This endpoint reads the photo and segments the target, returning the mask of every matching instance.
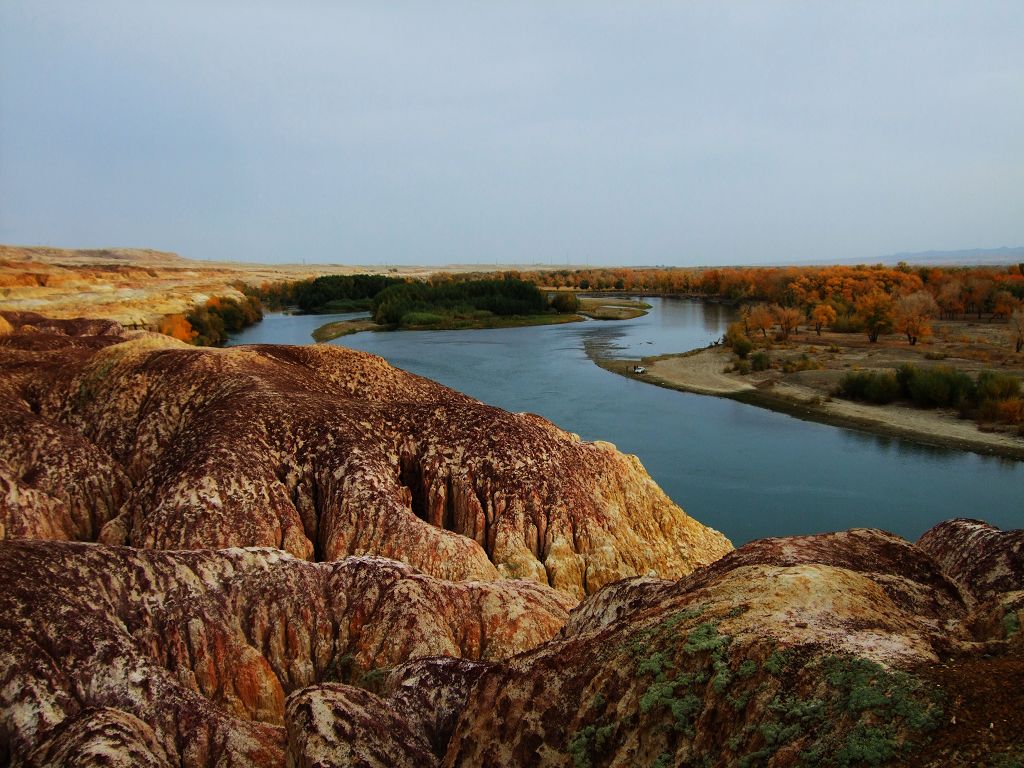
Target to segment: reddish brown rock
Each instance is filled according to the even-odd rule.
[[[15,401],[0,411],[0,538],[20,537],[81,540],[95,540],[104,524],[114,517],[127,496],[129,482],[119,466],[107,453],[75,431],[60,422],[39,418],[28,407],[20,408]]]
[[[394,669],[383,681],[379,695],[347,685],[327,684],[303,689],[289,698],[286,718],[288,723],[288,766],[341,766],[358,765],[372,767],[408,766],[426,768],[437,765],[444,754],[456,721],[463,711],[472,687],[490,664],[455,658],[441,657],[414,661]]]
[[[140,764],[505,766],[750,765],[969,764],[1022,749],[1024,659],[1014,638],[991,636],[978,643],[969,589],[993,582],[983,571],[961,587],[923,550],[882,531],[856,531],[754,542],[677,582],[642,577],[616,582],[582,603],[552,640],[566,616],[567,597],[532,582],[450,583],[426,577],[399,563],[365,556],[315,565],[270,549],[160,552],[60,542],[10,541],[0,546],[0,757],[35,766],[105,752]],[[988,700],[1007,716],[984,718],[975,710]]]
[[[1024,667],[1011,642],[976,644],[969,626],[970,600],[924,551],[880,531],[857,530],[844,533],[753,542],[678,582],[632,579],[611,585],[576,608],[559,637],[533,651],[488,669],[473,690],[449,746],[443,766],[590,766],[958,764],[960,756],[1006,754],[1024,748],[1016,717],[984,731],[957,730],[955,717],[968,718],[960,688],[934,671],[965,663],[990,675]],[[1021,710],[1024,695],[1011,676],[992,685],[1002,705]]]
[[[932,557],[948,575],[962,585],[975,599],[983,600],[1005,593],[1024,590],[1024,529],[1003,531],[979,520],[953,519],[939,524],[925,533],[918,542],[918,546]]]
[[[1024,657],[1024,543],[1024,530],[1002,531],[980,520],[956,519],[941,523],[924,534],[918,542],[918,547],[927,552],[961,586],[972,601],[973,609],[970,625],[977,640],[1006,640],[1017,647],[1019,653]]]
[[[149,548],[277,547],[305,559],[326,560],[357,554],[374,554],[402,560],[434,576],[451,579],[530,578],[579,597],[621,577],[651,573],[676,578],[730,550],[727,539],[688,517],[662,493],[636,460],[603,443],[587,443],[536,416],[503,412],[422,378],[395,369],[378,357],[332,346],[196,349],[153,334],[119,335],[116,328],[79,321],[36,321],[34,333],[54,327],[53,339],[102,339],[96,346],[20,349],[14,342],[0,347],[0,386],[11,393],[8,418],[37,419],[42,423],[33,465],[43,474],[67,476],[70,459],[92,445],[94,463],[107,462],[93,481],[113,503],[125,496],[120,512],[100,533],[102,542]],[[91,538],[92,527],[59,521],[49,525],[20,526],[27,536],[61,529],[67,538]],[[69,486],[54,498],[73,508],[96,503],[94,493]],[[15,464],[13,447],[0,445],[0,459]],[[94,523],[110,516],[107,503],[89,519]],[[122,474],[131,486],[127,494],[121,492]],[[22,333],[27,326],[19,316],[13,323]]]
[[[80,714],[70,717],[51,733],[48,738],[33,751],[24,762],[28,765],[57,766],[68,768],[103,766],[110,768],[170,768],[173,764],[153,730],[139,718],[119,710],[109,708],[83,709]]]
[[[0,544],[0,756],[31,764],[49,762],[43,756],[104,749],[104,744],[120,744],[119,755],[145,750],[151,763],[279,766],[284,761],[285,698],[290,692],[332,680],[367,683],[377,669],[396,666],[411,659],[441,655],[498,661],[548,640],[563,624],[571,601],[553,589],[523,581],[456,583],[435,580],[394,561],[365,557],[318,564],[301,561],[274,550],[233,550],[197,552],[153,552],[86,544],[22,540]],[[418,703],[432,710],[410,719],[428,747],[454,719],[452,693],[421,692]],[[444,681],[464,699],[466,686],[450,684],[455,675],[421,671],[418,679]]]

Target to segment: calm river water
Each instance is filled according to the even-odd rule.
[[[649,315],[632,320],[493,330],[418,332],[368,332],[345,337],[334,343],[379,354],[398,367],[425,376],[506,410],[534,412],[587,439],[608,440],[624,451],[638,455],[655,481],[692,516],[724,532],[737,545],[755,538],[828,531],[853,527],[879,527],[913,540],[938,521],[957,516],[978,517],[1005,528],[1024,528],[1024,463],[926,447],[908,442],[810,422],[724,399],[677,392],[634,381],[603,370],[589,360],[584,349],[595,344],[606,354],[630,357],[681,351],[704,346],[722,335],[733,314],[729,307],[685,300],[655,298]],[[239,334],[231,343],[309,344],[311,330],[333,319],[357,316],[292,316],[271,314],[261,323]]]

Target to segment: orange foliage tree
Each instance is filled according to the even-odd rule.
[[[775,321],[773,312],[766,304],[759,304],[750,308],[746,318],[746,324],[752,329],[761,331],[763,336],[767,338],[767,331],[773,326]]]
[[[1011,313],[1009,320],[1011,335],[1015,342],[1015,352],[1020,353],[1024,347],[1024,308],[1018,308]]]
[[[1006,290],[997,290],[993,296],[993,316],[1000,318],[1009,318],[1014,311],[1022,306],[1022,301]]]
[[[190,344],[194,342],[198,334],[193,328],[185,316],[180,314],[164,316],[159,323],[159,332]]]
[[[855,302],[854,306],[857,317],[861,320],[868,335],[869,342],[873,343],[877,342],[879,335],[888,331],[892,324],[892,297],[881,289],[876,288],[858,298]]]
[[[779,336],[782,340],[788,338],[790,334],[797,329],[800,323],[804,321],[804,316],[800,309],[793,307],[781,307],[776,305],[773,309],[774,320],[779,327]]]
[[[932,334],[931,320],[938,314],[938,306],[933,296],[928,291],[918,291],[896,300],[893,310],[894,329],[905,334],[910,344],[915,345],[919,338],[926,338]]]
[[[834,308],[830,304],[824,303],[819,303],[812,308],[811,316],[817,335],[821,336],[821,330],[823,326],[832,324],[837,319],[837,314]]]

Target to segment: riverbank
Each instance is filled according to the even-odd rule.
[[[895,404],[876,406],[832,397],[828,382],[832,377],[819,370],[801,380],[796,373],[787,377],[775,370],[746,375],[725,371],[733,365],[734,355],[724,347],[711,347],[686,353],[625,360],[591,357],[593,361],[604,369],[651,384],[681,391],[727,398],[791,415],[800,419],[859,430],[883,436],[897,437],[928,445],[951,448],[1024,461],[1024,438],[1001,432],[982,431],[974,422],[959,418],[955,411],[919,409]],[[632,373],[635,365],[646,367],[646,374]]]
[[[642,301],[627,298],[580,296],[578,314],[597,320],[624,320],[645,316],[652,305]]]
[[[345,336],[364,331],[430,331],[492,329],[553,325],[582,321],[585,318],[575,314],[543,314],[539,315],[445,318],[444,322],[420,325],[407,325],[399,327],[377,323],[369,318],[346,320],[328,323],[314,330],[312,336],[320,344]]]

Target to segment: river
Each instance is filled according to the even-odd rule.
[[[722,335],[733,316],[731,307],[682,299],[654,298],[648,315],[628,321],[591,321],[561,325],[491,330],[399,332],[367,332],[341,338],[333,343],[379,354],[398,367],[428,377],[505,410],[535,412],[588,440],[603,439],[638,457],[658,484],[692,516],[726,534],[738,545],[755,538],[820,532],[855,527],[879,527],[913,540],[936,522],[953,517],[979,517],[1003,528],[1024,528],[1024,462],[927,447],[919,444],[806,421],[725,399],[677,392],[622,377],[599,368],[587,358],[586,347],[596,344],[604,354],[629,358],[701,348]],[[323,323],[359,315],[303,316],[268,314],[263,322],[238,334],[231,343],[312,344],[310,333]]]

